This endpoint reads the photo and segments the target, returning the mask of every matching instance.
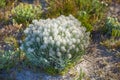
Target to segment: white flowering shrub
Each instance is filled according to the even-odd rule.
[[[55,19],[48,19],[44,20],[40,19],[39,21],[35,20],[33,20],[33,24],[30,24],[29,26],[24,32],[26,36],[26,37],[22,44],[20,48],[24,51],[25,51],[26,55],[29,60],[35,64],[44,68],[47,67],[51,67],[57,70],[63,70],[66,66],[67,64],[73,61],[79,57],[83,54],[85,49],[89,44],[89,32],[86,32],[86,28],[81,26],[80,22],[71,15],[67,17],[63,16],[61,16]]]

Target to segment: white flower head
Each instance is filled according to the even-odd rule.
[[[29,39],[29,37],[27,37],[26,36],[25,41],[28,41]]]
[[[77,43],[80,43],[80,39],[77,39]]]
[[[64,53],[66,50],[64,46],[62,46],[61,49]]]
[[[56,51],[59,52],[60,50],[61,49],[57,48]]]
[[[63,39],[62,42],[65,46],[66,44],[67,43],[65,39]]]
[[[61,57],[62,53],[61,55],[61,52],[57,52],[56,56],[57,55],[59,57]]]
[[[60,42],[58,40],[56,43],[57,46],[60,46]]]
[[[70,53],[66,55],[68,56],[67,57],[70,59],[72,56]]]
[[[35,24],[39,21],[37,20],[33,20],[32,23]]]
[[[80,51],[79,50],[79,48],[76,48],[76,52]]]
[[[49,39],[51,42],[53,40],[52,36],[50,36]]]
[[[40,48],[42,49],[46,49],[46,44],[43,44],[43,46],[42,44]]]
[[[52,48],[50,48],[49,52],[49,56],[54,56],[55,54],[55,50],[54,52]]]
[[[32,43],[33,42],[27,41],[26,43],[26,47],[27,45],[29,47]]]
[[[107,5],[109,4],[105,3],[106,6],[109,6]]]
[[[29,27],[30,29],[35,26],[33,24],[29,24]]]
[[[53,40],[51,40],[51,44],[54,45],[55,41]]]
[[[36,39],[37,42],[40,42],[40,38],[38,36]]]
[[[75,49],[75,45],[73,43],[72,48]]]
[[[45,59],[43,59],[45,63],[48,63],[48,60],[44,58]]]
[[[34,49],[30,48],[29,47],[27,51],[29,52],[27,53],[30,53],[34,52]]]
[[[31,40],[29,41],[34,42],[35,40],[35,38],[31,38]]]
[[[76,43],[76,39],[74,37],[72,40],[73,43]]]

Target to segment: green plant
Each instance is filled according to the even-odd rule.
[[[120,48],[120,40],[115,40],[114,38],[110,38],[112,39],[109,39],[105,41],[104,40],[101,44],[105,46],[110,49],[115,49]]]
[[[27,57],[30,61],[36,65],[41,67],[43,68],[47,68],[56,69],[52,71],[54,71],[57,73],[62,73],[66,67],[70,64],[72,64],[76,63],[76,60],[81,58],[80,57],[85,53],[85,50],[89,44],[89,32],[86,32],[86,28],[81,26],[80,22],[71,15],[67,17],[63,16],[61,16],[55,19],[50,19],[42,20],[36,21],[38,20],[33,20],[33,24],[30,24],[29,26],[24,32],[26,36],[25,41],[24,39],[23,43],[20,48],[24,51]]]
[[[85,78],[85,73],[81,70],[83,69],[80,69],[80,74],[77,80],[83,80],[84,76]]]
[[[120,23],[119,23],[117,18],[108,17],[106,21],[105,26],[104,32],[108,35],[115,37],[120,37]]]
[[[0,0],[0,22],[3,21],[5,14],[5,9],[6,1],[4,0]]]
[[[88,14],[84,11],[81,11],[77,14],[79,14],[78,19],[79,17],[79,20],[83,23],[81,24],[87,28],[87,31],[92,31],[93,29],[93,27],[90,23],[89,25],[89,21],[90,15]]]
[[[4,40],[4,42],[10,45],[13,45],[14,48],[18,48],[19,47],[18,42],[16,38],[12,36],[8,37],[7,36]]]
[[[68,16],[69,14],[76,15],[77,11],[77,6],[76,8],[75,1],[73,0],[46,0],[48,5],[48,9],[46,15],[48,17],[53,18],[57,17],[61,15],[65,15]]]
[[[86,27],[88,31],[96,30],[98,27],[98,25],[96,29],[95,24],[100,23],[100,20],[103,19],[103,18],[105,14],[106,13],[104,13],[106,9],[106,5],[108,4],[104,3],[103,3],[98,0],[76,0],[76,3],[79,8],[79,11],[77,16],[80,21],[82,22],[83,26],[85,26]]]
[[[0,0],[0,8],[1,8],[5,7],[6,1],[4,0]]]
[[[41,5],[37,6],[30,4],[26,4],[20,3],[19,5],[12,9],[13,17],[13,22],[16,22],[20,24],[21,22],[21,24],[25,24],[29,23],[34,19],[39,19],[41,17],[42,9],[41,11],[41,6],[39,6]]]
[[[0,51],[0,69],[8,69],[15,65],[16,64],[19,57],[18,56],[19,53],[18,50],[14,51],[10,50],[8,51]]]
[[[106,9],[107,4],[105,2],[101,2],[98,0],[47,0],[48,4],[48,12],[46,13],[47,17],[53,17],[51,18],[57,17],[61,15],[67,15],[71,14],[81,21],[83,26],[85,26],[87,29],[87,31],[91,31],[97,29],[93,26],[96,24],[101,22],[99,21],[104,18],[105,12],[107,8]]]
[[[22,25],[14,24],[12,25],[7,25],[3,27],[5,28],[0,29],[0,40],[6,43],[9,43],[13,46],[14,43],[14,47],[18,47],[17,44],[18,46],[17,42],[19,42],[16,40],[23,38],[18,36],[22,36],[22,34],[20,34],[21,29],[23,28]]]
[[[11,12],[11,8],[15,5],[13,5],[14,3],[13,2],[17,0],[12,1],[14,0],[0,0],[0,23],[1,21],[5,23],[3,24],[9,23],[10,19]],[[16,3],[17,3],[17,2],[16,1]]]

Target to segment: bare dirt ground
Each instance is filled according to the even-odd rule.
[[[85,80],[119,80],[120,78],[120,56],[117,55],[120,55],[120,52],[115,51],[111,51],[107,50],[104,46],[97,44],[91,44],[91,48],[92,47],[90,51],[90,52],[85,55],[84,54],[83,60],[80,64],[81,69],[82,68],[86,75],[85,78]]]

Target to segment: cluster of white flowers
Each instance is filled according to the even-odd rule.
[[[83,51],[89,44],[89,32],[86,32],[86,28],[81,26],[81,23],[71,15],[70,15],[67,17],[66,17],[62,15],[61,16],[55,19],[48,19],[44,20],[40,19],[39,21],[37,20],[33,20],[33,24],[28,25],[30,26],[23,32],[26,34],[26,37],[23,44],[22,44],[20,48],[26,52],[29,59],[30,56],[30,58],[33,57],[30,60],[37,64],[40,63],[41,65],[40,59],[41,61],[41,58],[45,60],[45,62],[50,63],[51,63],[51,61],[57,62],[59,65],[59,59],[60,59],[64,60],[62,61],[69,60],[73,57],[77,55],[78,57],[79,55],[79,53]],[[39,61],[34,61],[35,56],[38,60]]]

